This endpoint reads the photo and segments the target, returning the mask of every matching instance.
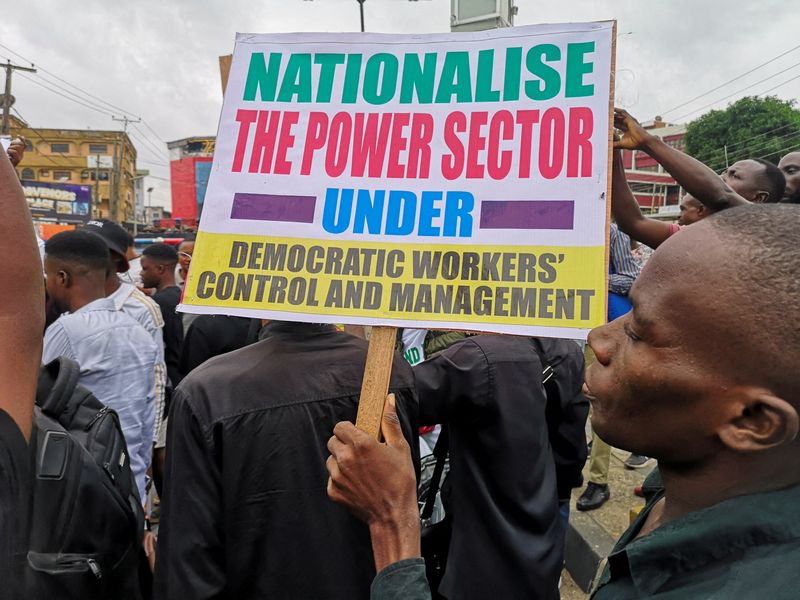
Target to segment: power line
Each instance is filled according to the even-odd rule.
[[[168,166],[168,164],[156,154],[155,154],[150,146],[140,144],[140,150],[147,153],[152,156],[151,164],[159,164],[164,166]],[[133,136],[133,131],[129,132],[131,135],[132,139],[136,140],[138,144],[142,140],[141,136]]]
[[[800,130],[796,130],[796,131],[785,134],[781,136],[776,136],[775,138],[768,140],[762,140],[752,147],[739,149],[734,155],[740,157],[747,154],[751,154],[765,150],[771,146],[776,142],[780,144],[792,139],[800,137]]]
[[[144,126],[162,143],[166,143],[150,124],[140,116],[133,112],[116,105],[95,95],[57,75],[49,70],[39,66],[39,71],[46,73],[51,77],[59,81],[76,90],[85,96],[84,98],[60,86],[44,77],[41,78],[49,84],[69,93],[85,102],[92,104],[109,113],[111,112],[102,105],[104,105],[116,111],[141,119]],[[0,43],[0,48],[3,48],[25,61],[34,64],[33,61],[25,57],[8,47]],[[100,106],[86,98],[90,98],[101,103]]]
[[[759,69],[792,52],[800,48],[800,44],[778,55],[755,67],[736,77],[721,84],[716,87],[693,98],[668,110],[661,113],[663,115],[667,114],[685,106],[722,88],[750,74]]]
[[[800,147],[800,139],[798,141],[788,145],[784,146],[776,151],[777,152],[772,152],[756,158],[763,159],[775,153],[782,154],[785,152],[793,150]]]
[[[766,94],[787,84],[799,78],[800,78],[800,75],[798,75],[787,80],[782,83],[777,85],[770,89],[763,92],[762,91],[762,95]]]
[[[731,150],[733,145],[728,145],[714,150],[708,155],[712,157],[723,156],[726,149],[729,156],[740,156],[744,153],[749,153],[756,152],[773,144],[775,140],[782,138],[794,137],[800,134],[800,129],[774,136],[773,138],[760,140],[752,146],[745,148],[740,148],[734,151]],[[743,140],[737,143],[740,145],[749,140]],[[796,124],[786,124],[797,127]]]
[[[159,166],[164,167],[169,167],[168,163],[153,161],[142,159],[137,162],[141,162],[142,164],[146,164]]]
[[[761,133],[755,135],[749,138],[744,139],[734,143],[726,145],[726,147],[729,151],[733,148],[757,138],[765,136],[778,131],[787,127],[795,125],[791,123],[787,123],[771,130]],[[723,151],[723,148],[718,149]]]
[[[772,140],[766,141],[752,148],[744,148],[736,153],[728,155],[728,163],[731,164],[739,161],[753,158],[754,155],[760,152],[764,152],[774,144],[781,146],[781,148],[774,149],[756,158],[765,158],[781,152],[783,147],[791,147],[791,145],[800,143],[800,131],[796,131]],[[712,165],[725,165],[725,159],[724,151],[717,150],[704,158],[701,162]]]
[[[66,99],[77,104],[81,105],[94,111],[108,116],[113,116],[113,113],[101,110],[83,102],[70,97],[41,83],[37,81],[32,78],[21,75],[19,76],[28,80],[32,83]]]
[[[143,119],[143,123],[159,141],[166,145],[166,143],[155,130],[151,127],[147,121]]]
[[[769,80],[790,70],[800,65],[800,62],[799,62],[754,83],[712,102],[678,117],[674,120],[680,121],[690,115],[694,114],[719,103]],[[771,88],[771,89],[761,93],[762,95],[771,91],[776,88]]]
[[[43,137],[39,131],[31,126],[30,127],[31,131],[42,141],[46,143],[51,143]],[[40,153],[41,157],[42,156],[55,165],[59,167],[64,167],[56,161],[50,156],[46,154]],[[12,107],[12,111],[14,111],[21,120],[30,125],[27,121],[16,108]],[[64,158],[70,158],[61,152],[58,152],[59,155]]]
[[[118,111],[134,116],[138,116],[134,112],[126,110],[107,101],[84,90],[78,86],[60,77],[54,73],[40,66],[36,67],[43,72],[79,91],[89,97],[99,101],[108,106]],[[34,64],[34,62],[1,43],[0,46],[15,55],[32,65]]]
[[[41,79],[47,84],[61,90],[66,93],[88,104],[89,104],[97,109],[107,113],[112,114],[108,109],[101,105],[86,99],[68,89],[53,82],[45,78],[40,75]]]
[[[166,153],[166,149],[159,147],[154,143],[149,140],[141,129],[134,124],[132,128],[138,135],[149,147],[155,151],[157,155],[163,152]]]

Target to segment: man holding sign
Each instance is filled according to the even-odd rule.
[[[348,600],[366,597],[375,572],[370,549],[369,530],[345,509],[330,502],[326,494],[326,444],[332,428],[340,420],[354,420],[364,371],[367,343],[330,325],[270,321],[262,330],[257,344],[211,359],[191,372],[173,393],[167,441],[165,481],[155,579],[157,599],[249,598],[319,598]],[[395,361],[390,389],[396,394],[403,435],[414,450],[414,461],[418,463],[417,404],[410,367],[398,356]]]

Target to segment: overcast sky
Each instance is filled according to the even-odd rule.
[[[4,9],[0,28],[0,58],[27,65],[14,51],[45,70],[31,78],[48,87],[70,88],[52,76],[59,77],[91,94],[145,120],[131,131],[139,154],[139,167],[149,169],[155,177],[147,183],[155,188],[153,204],[169,204],[168,166],[165,142],[195,135],[215,134],[222,99],[217,56],[232,52],[235,32],[357,31],[360,25],[357,0],[137,0],[133,2],[28,0]],[[743,95],[760,94],[797,76],[771,93],[785,99],[800,97],[800,48],[718,90],[676,110],[670,110],[799,45],[797,7],[784,0],[744,3],[716,0],[517,0],[519,11],[515,25],[618,19],[617,102],[644,121],[662,113],[667,121],[688,121],[712,107],[721,107]],[[15,74],[13,89],[17,110],[33,127],[50,127],[108,129],[120,128],[108,115],[70,101]],[[394,33],[448,32],[451,0],[365,0],[367,31]],[[119,116],[120,110],[100,105]]]

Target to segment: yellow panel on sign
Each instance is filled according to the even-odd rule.
[[[488,323],[529,326],[588,328],[602,324],[606,316],[605,273],[595,267],[603,262],[604,246],[562,247],[482,245],[459,245],[317,240],[200,232],[182,303],[200,307],[226,306],[241,309],[322,315],[341,319],[352,316],[384,320],[462,322],[479,326]]]

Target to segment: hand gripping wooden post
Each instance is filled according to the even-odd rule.
[[[380,440],[380,428],[386,397],[388,392],[397,333],[397,327],[379,326],[373,326],[370,338],[356,422],[356,426],[376,439]]]

